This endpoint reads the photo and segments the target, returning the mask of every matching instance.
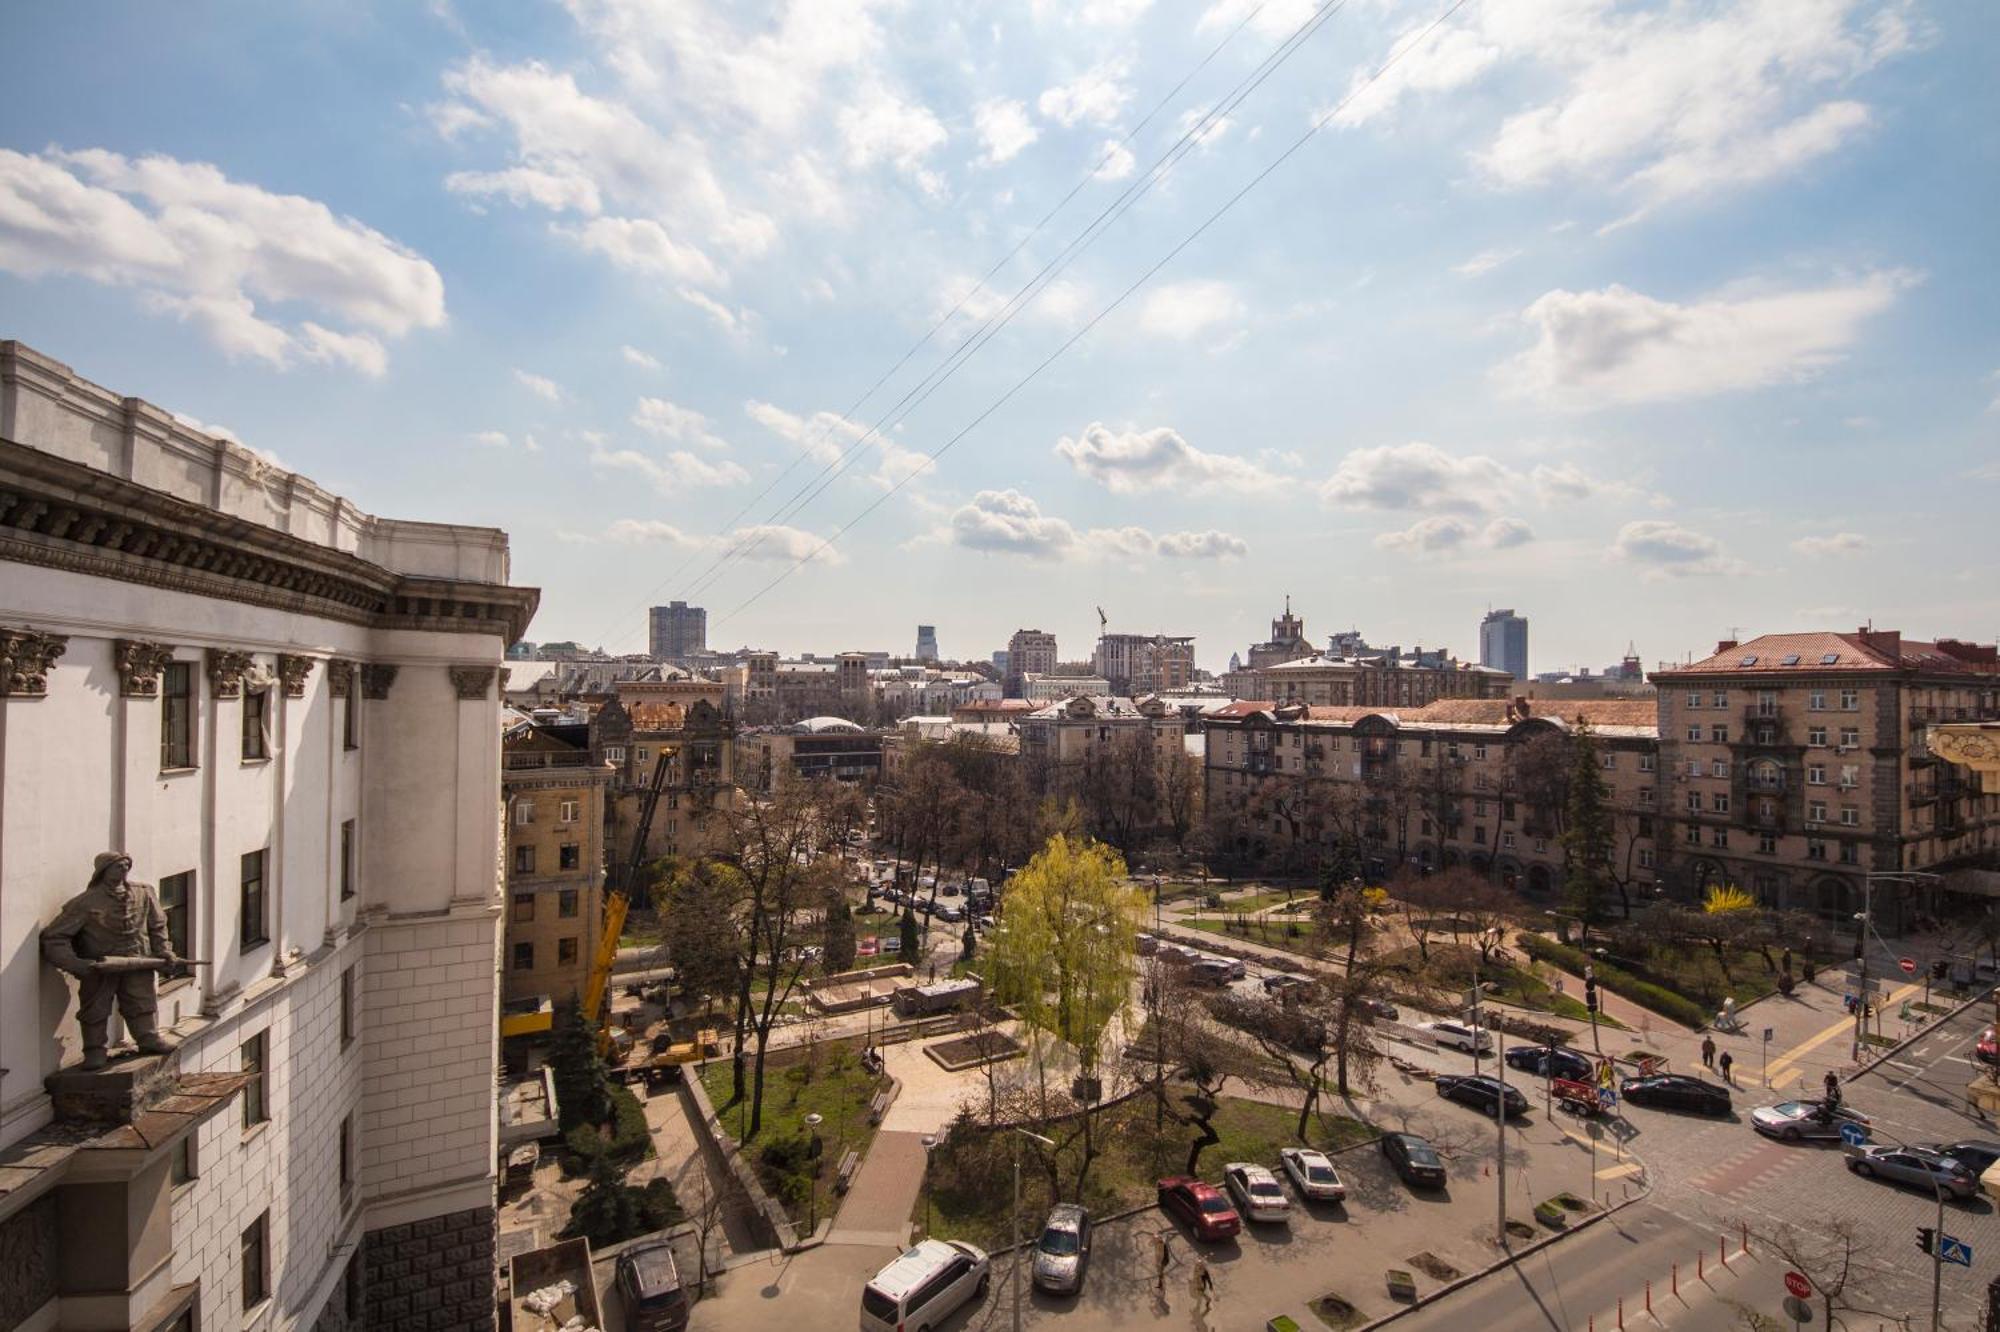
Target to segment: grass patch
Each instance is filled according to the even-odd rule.
[[[1178,920],[1176,924],[1226,938],[1256,943],[1306,957],[1316,956],[1312,929],[1309,924],[1300,923],[1296,934],[1288,933],[1285,921],[1274,922],[1265,917],[1247,918],[1239,929],[1236,916],[1227,918],[1207,917]]]
[[[1422,1272],[1439,1283],[1447,1283],[1456,1279],[1462,1275],[1458,1269],[1429,1251],[1425,1251],[1406,1260],[1411,1267]]]
[[[819,1042],[811,1051],[795,1048],[772,1052],[767,1061],[761,1130],[748,1141],[740,1139],[748,1124],[748,1103],[732,1100],[732,1068],[729,1060],[714,1060],[702,1066],[699,1074],[724,1131],[737,1136],[764,1186],[796,1222],[803,1223],[810,1215],[815,1186],[820,1215],[828,1215],[836,1204],[830,1187],[841,1156],[850,1149],[865,1152],[876,1131],[868,1116],[869,1103],[888,1081],[861,1068],[856,1041]],[[823,1117],[816,1130],[819,1146],[816,1152],[803,1119],[813,1112]]]
[[[1145,1204],[1153,1199],[1158,1178],[1180,1172],[1197,1130],[1165,1116],[1156,1134],[1156,1105],[1143,1093],[1101,1111],[1093,1133],[1099,1153],[1078,1197],[1075,1174],[1081,1158],[1081,1135],[1058,1152],[1054,1165],[1062,1200],[1079,1201],[1099,1216]],[[1014,1135],[985,1130],[976,1117],[961,1117],[932,1154],[926,1195],[919,1198],[911,1219],[937,1237],[963,1239],[989,1248],[1007,1245],[1011,1220]],[[1199,1168],[1203,1178],[1219,1180],[1222,1165],[1231,1160],[1257,1161],[1276,1168],[1278,1148],[1301,1142],[1294,1134],[1298,1112],[1225,1095],[1219,1103],[1213,1122],[1221,1141],[1204,1149]],[[1057,1198],[1043,1158],[1032,1148],[1023,1151],[1021,1214],[1031,1226]],[[1372,1137],[1375,1130],[1354,1120],[1330,1114],[1315,1117],[1309,1124],[1305,1144],[1332,1151]],[[1066,1124],[1052,1136],[1069,1137]]]
[[[1520,938],[1523,949],[1532,957],[1580,977],[1584,967],[1594,965],[1600,986],[1689,1028],[1699,1028],[1707,1022],[1710,1012],[1701,1004],[1679,992],[1619,966],[1597,960],[1583,951],[1535,934],[1523,934]]]
[[[1578,997],[1556,991],[1525,968],[1507,964],[1486,964],[1477,968],[1478,977],[1490,997],[1507,1004],[1588,1025],[1591,1015]],[[1429,967],[1422,965],[1420,952],[1413,945],[1385,954],[1378,960],[1387,966],[1413,975],[1424,971],[1436,983],[1461,993],[1472,986],[1476,950],[1459,945],[1431,943]],[[1597,1024],[1603,1029],[1625,1030],[1624,1024],[1600,1012]]]

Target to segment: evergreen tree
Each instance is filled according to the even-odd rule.
[[[903,959],[914,966],[917,953],[920,949],[920,936],[913,909],[906,904],[899,926],[899,935]]]
[[[1564,895],[1566,904],[1582,925],[1585,938],[1591,925],[1602,918],[1606,890],[1610,881],[1614,842],[1614,832],[1598,747],[1587,723],[1580,720],[1570,742],[1572,747],[1564,828],[1561,837],[1565,860]]]
[[[609,1075],[597,1047],[596,1034],[583,1018],[579,1004],[564,1005],[556,1022],[553,1047],[549,1059],[559,1105],[560,1127],[566,1131],[578,1125],[598,1126],[606,1121],[611,1113]]]
[[[853,964],[856,952],[856,935],[852,911],[842,892],[836,890],[829,893],[823,921],[824,970],[829,973],[846,972]]]
[[[621,1171],[604,1154],[592,1159],[588,1183],[573,1205],[569,1220],[561,1233],[561,1238],[584,1237],[595,1247],[610,1245],[643,1232],[645,1228],[640,1192],[624,1184]]]

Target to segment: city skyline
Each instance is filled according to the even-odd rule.
[[[1930,544],[1979,541],[1999,419],[1986,231],[2000,174],[1986,82],[2000,39],[1971,4],[1824,3],[1772,24],[1745,3],[1651,13],[1582,0],[1556,14],[1457,13],[1376,85],[1368,74],[1434,15],[1411,4],[1343,9],[1223,118],[1202,122],[1312,10],[1304,4],[1038,6],[974,18],[920,9],[778,7],[768,28],[703,5],[654,24],[640,0],[582,0],[489,22],[471,10],[239,14],[220,48],[196,9],[83,28],[46,9],[19,16],[5,64],[18,104],[0,146],[0,288],[10,336],[243,440],[368,507],[505,526],[515,537],[515,577],[549,592],[537,634],[642,650],[644,607],[678,598],[710,607],[713,642],[900,643],[917,606],[960,656],[988,653],[1029,623],[1084,641],[1093,604],[1115,609],[1114,630],[1193,634],[1211,670],[1254,641],[1279,595],[1384,642],[1440,641],[1470,657],[1485,603],[1532,607],[1538,660],[1601,664],[1635,638],[1647,663],[1702,653],[1734,623],[1798,630],[1893,622],[1916,634],[1996,621],[2000,606],[1973,578],[1933,575]],[[984,319],[1188,130],[1185,157],[932,397],[918,377],[974,343]],[[989,418],[979,416],[1328,111],[1327,127]],[[857,465],[794,513],[785,502],[847,441]],[[1592,107],[1634,67],[1656,75],[1613,124]],[[843,425],[840,414],[955,306],[959,313]],[[1080,195],[1038,234],[1034,223],[1080,179]],[[1698,125],[1674,113],[1684,99],[1719,108]],[[933,471],[894,487],[969,426]],[[1885,449],[1926,464],[1881,474]]]

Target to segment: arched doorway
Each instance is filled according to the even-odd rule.
[[[1538,864],[1530,867],[1527,876],[1527,887],[1530,894],[1544,896],[1549,894],[1553,887],[1553,877],[1548,866]]]
[[[1848,880],[1832,875],[1824,875],[1813,883],[1810,909],[1823,918],[1835,921],[1849,921],[1858,908],[1853,886]]]

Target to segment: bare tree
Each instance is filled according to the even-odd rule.
[[[1909,1328],[1911,1316],[1864,1304],[1868,1290],[1896,1274],[1896,1268],[1885,1259],[1880,1237],[1853,1220],[1844,1218],[1819,1218],[1808,1229],[1783,1222],[1750,1225],[1748,1234],[1809,1280],[1822,1304],[1826,1328],[1846,1327],[1845,1313]]]
[[[1182,744],[1160,751],[1157,784],[1161,815],[1179,853],[1185,854],[1190,836],[1200,822],[1203,799],[1203,768]]]

